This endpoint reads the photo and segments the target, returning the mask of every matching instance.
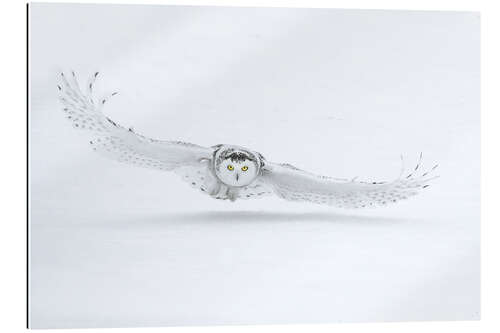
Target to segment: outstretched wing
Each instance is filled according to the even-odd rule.
[[[61,72],[61,83],[58,87],[60,92],[60,100],[67,118],[72,122],[75,128],[89,132],[92,137],[90,143],[95,151],[115,160],[143,167],[165,170],[173,170],[183,166],[200,166],[201,161],[212,158],[212,149],[189,143],[174,141],[162,141],[153,139],[137,134],[130,128],[125,128],[105,116],[101,111],[108,98],[116,94],[114,93],[107,97],[97,100],[93,97],[93,88],[98,72],[93,75],[88,82],[83,93],[78,83],[74,71],[68,78]]]
[[[413,172],[406,176],[401,176],[392,182],[362,182],[354,180],[339,180],[334,178],[316,175],[299,169],[287,164],[276,164],[268,163],[264,169],[261,179],[272,188],[275,194],[284,199],[292,201],[303,201],[329,205],[345,208],[360,208],[374,206],[381,206],[408,198],[415,195],[428,186],[428,182],[437,177],[429,177],[429,173],[435,169],[437,165],[427,172],[417,175],[420,165],[420,160]]]

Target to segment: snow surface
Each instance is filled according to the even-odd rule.
[[[479,319],[480,200],[479,195],[479,17],[477,13],[143,6],[31,4],[31,101],[30,122],[31,227],[30,320],[33,328],[154,326],[183,325]],[[337,177],[383,181],[398,176],[401,152],[412,166],[421,150],[428,167],[438,162],[440,178],[421,195],[400,204],[373,210],[343,210],[309,204],[289,203],[273,197],[253,201],[221,202],[194,191],[174,174],[136,168],[105,159],[91,151],[83,134],[74,130],[65,119],[56,98],[58,71],[72,69],[84,80],[95,70],[102,72],[95,89],[105,94],[118,90],[119,94],[106,104],[105,113],[118,122],[154,138],[183,140],[209,146],[218,143],[238,144],[260,151],[268,160],[290,163],[309,171]]]

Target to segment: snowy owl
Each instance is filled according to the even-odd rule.
[[[91,76],[83,90],[79,85],[75,73],[68,76],[61,73],[60,77],[61,83],[58,87],[64,112],[75,128],[89,132],[92,136],[90,143],[93,150],[115,160],[139,166],[174,172],[193,187],[216,199],[231,200],[257,198],[272,194],[289,201],[309,202],[345,208],[357,208],[386,205],[415,195],[428,186],[429,181],[435,178],[428,176],[437,166],[418,175],[421,158],[411,174],[403,175],[403,170],[397,179],[389,182],[368,182],[322,176],[307,172],[287,163],[273,163],[264,158],[261,153],[237,145],[220,144],[209,147],[178,141],[162,141],[148,138],[137,133],[131,128],[125,128],[104,115],[101,110],[110,96],[97,100],[93,96],[94,84],[99,72]]]

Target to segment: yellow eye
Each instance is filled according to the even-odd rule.
[[[227,168],[227,169],[231,171],[235,169],[234,168],[232,165],[228,165]]]
[[[248,166],[244,166],[240,169],[243,171],[247,171],[248,170]]]

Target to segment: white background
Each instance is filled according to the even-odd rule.
[[[223,324],[436,320],[479,320],[479,15],[474,13],[363,11],[302,9],[137,6],[33,5],[31,11],[31,278],[31,327],[113,327]],[[195,193],[174,175],[110,162],[92,153],[84,137],[66,123],[56,99],[57,71],[71,68],[88,76],[95,68],[102,72],[94,89],[104,94],[118,88],[120,95],[104,107],[108,116],[154,138],[175,139],[207,145],[232,142],[256,149],[275,162],[287,161],[307,170],[338,177],[386,180],[398,176],[401,152],[414,165],[419,152],[424,151],[428,169],[438,160],[442,177],[422,197],[375,211],[345,211],[308,204],[284,202],[277,198],[232,203],[216,201],[200,193]]]
[[[347,326],[343,326],[341,327],[345,327]],[[483,18],[484,20],[484,15]],[[490,228],[490,230],[491,230],[491,229]],[[380,327],[380,326],[379,325],[379,327]]]

